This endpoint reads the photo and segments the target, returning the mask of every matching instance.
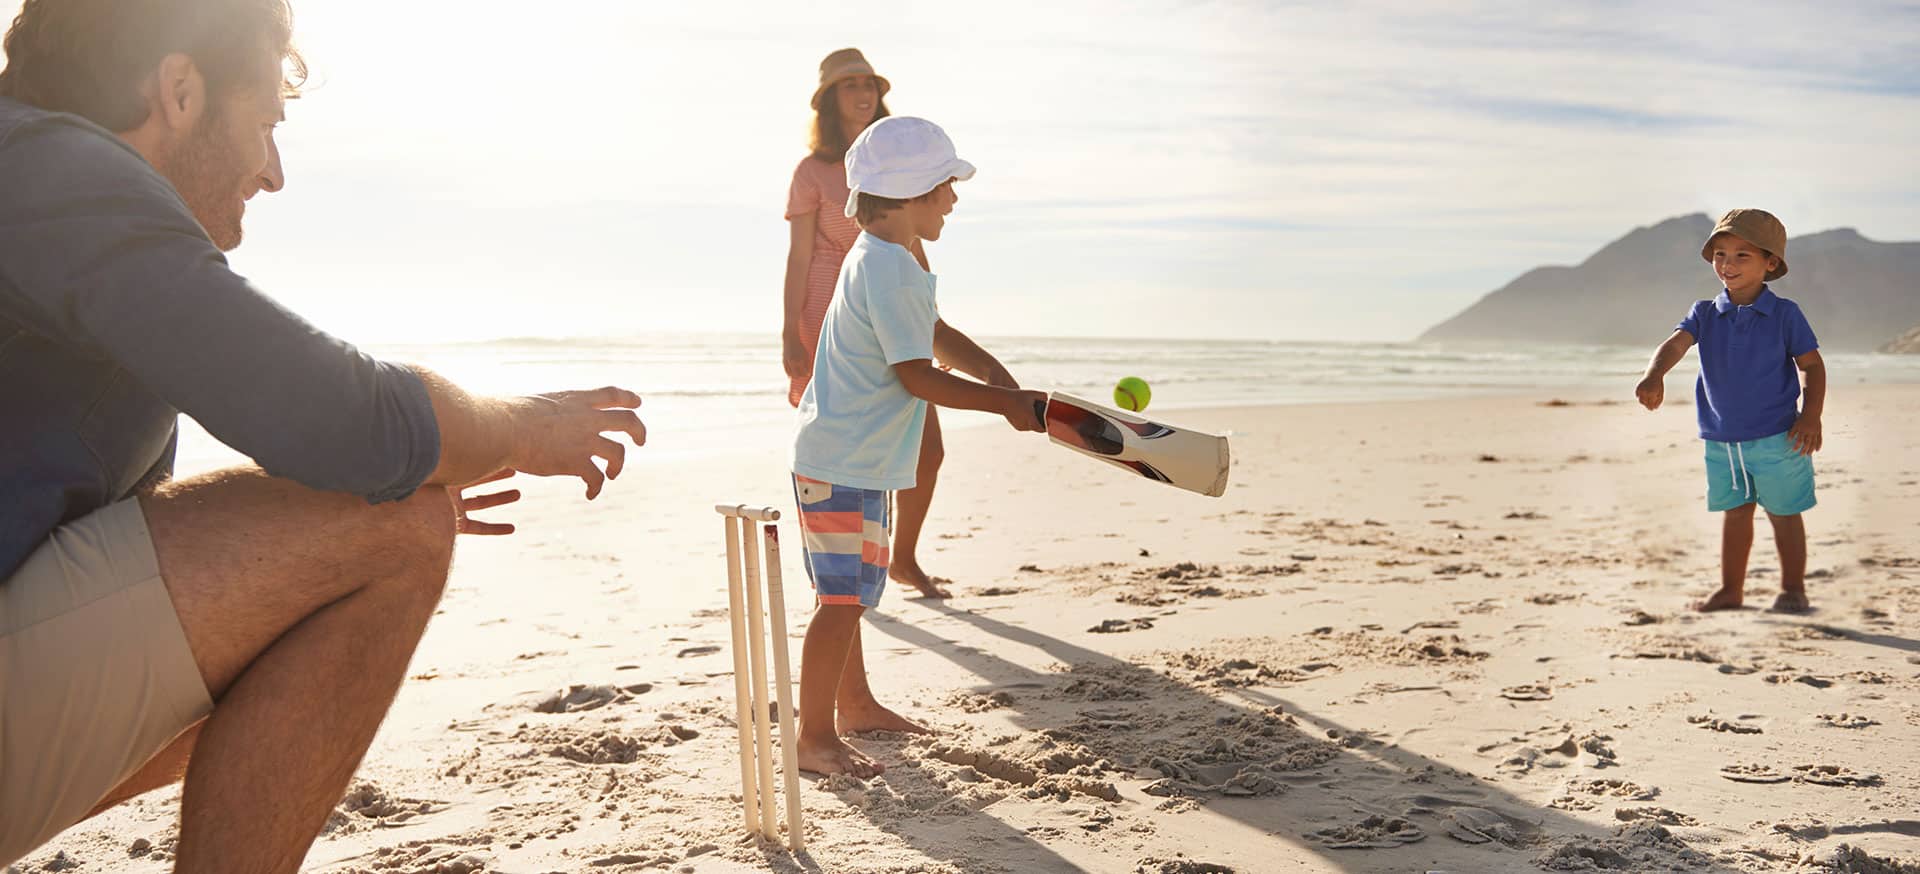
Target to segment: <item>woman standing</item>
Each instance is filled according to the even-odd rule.
[[[820,64],[820,80],[811,102],[815,113],[809,155],[795,168],[786,212],[791,234],[784,289],[783,364],[790,381],[789,404],[797,406],[808,384],[824,315],[836,289],[841,264],[861,229],[843,214],[849,193],[843,161],[848,147],[867,126],[889,114],[883,98],[890,89],[890,82],[877,74],[858,49],[848,48],[830,53]],[[915,587],[923,597],[946,598],[950,594],[920,568],[917,561],[917,543],[929,508],[944,450],[936,411],[928,409],[915,488],[898,492],[889,579]],[[911,251],[923,268],[930,270],[923,247],[916,240]],[[1012,383],[1012,378],[993,362],[998,382]]]

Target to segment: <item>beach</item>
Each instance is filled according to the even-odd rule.
[[[1231,435],[1235,463],[1228,494],[1215,500],[1153,484],[1001,426],[954,427],[922,554],[929,571],[954,580],[950,602],[918,600],[892,587],[862,631],[877,696],[938,733],[857,738],[889,771],[874,780],[805,778],[806,854],[749,836],[742,825],[719,502],[793,506],[779,445],[631,458],[625,475],[589,504],[574,481],[516,479],[526,500],[493,516],[520,526],[513,537],[462,539],[448,592],[363,768],[306,861],[315,872],[836,871],[909,872],[1910,871],[1883,860],[1828,867],[1843,844],[1864,860],[1920,858],[1920,385],[1834,385],[1828,399],[1818,507],[1808,513],[1810,615],[1764,613],[1778,586],[1770,531],[1759,521],[1745,610],[1700,616],[1686,606],[1718,584],[1719,517],[1704,510],[1703,459],[1686,380],[1674,378],[1657,413],[1630,403],[1631,387],[1511,388],[1488,396],[1169,410],[1171,423]],[[179,790],[160,791],[79,825],[17,865],[20,871],[168,871]],[[797,546],[782,563],[795,666],[810,600]]]

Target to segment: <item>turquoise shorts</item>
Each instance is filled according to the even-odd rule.
[[[1790,444],[1786,431],[1772,436],[1734,443],[1705,440],[1705,458],[1708,484],[1707,499],[1709,512],[1723,512],[1756,502],[1772,516],[1795,516],[1816,505],[1814,474],[1810,456],[1798,453]]]

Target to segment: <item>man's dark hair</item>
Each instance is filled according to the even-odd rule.
[[[190,55],[206,81],[211,99],[223,98],[242,88],[257,86],[270,60],[280,69],[282,92],[294,97],[307,75],[306,64],[292,42],[292,11],[288,0],[27,0],[5,36],[6,68],[0,71],[0,94],[43,109],[80,115],[113,132],[134,129],[148,116],[140,85],[169,53]]]

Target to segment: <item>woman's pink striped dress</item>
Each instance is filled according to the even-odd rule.
[[[806,281],[806,295],[802,312],[802,342],[810,358],[815,352],[825,314],[835,292],[842,262],[859,233],[858,225],[843,214],[849,191],[842,162],[829,163],[810,155],[801,161],[794,171],[786,214],[788,220],[811,212],[816,218],[813,255]],[[796,379],[790,382],[789,403],[797,407],[808,381]]]

